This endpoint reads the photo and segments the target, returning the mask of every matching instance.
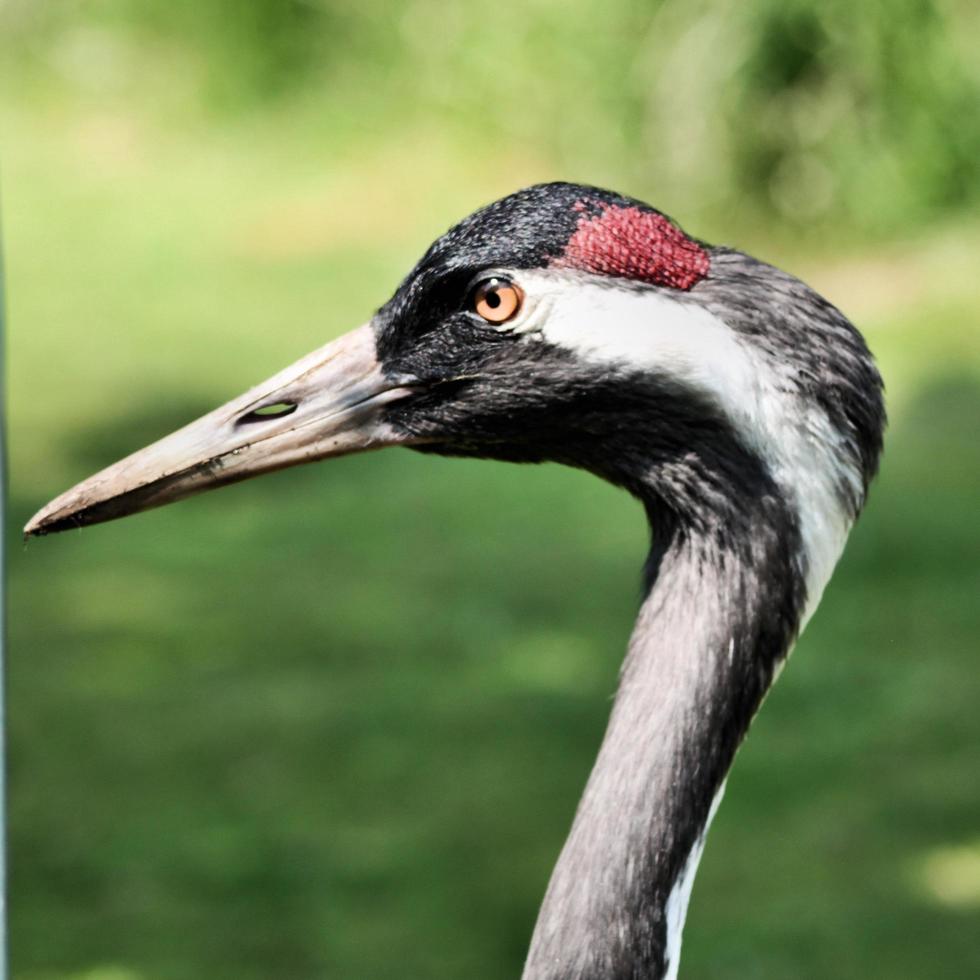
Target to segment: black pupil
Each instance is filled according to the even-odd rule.
[[[501,297],[496,287],[488,287],[486,294],[485,292],[484,300],[491,309],[496,309],[502,302]]]

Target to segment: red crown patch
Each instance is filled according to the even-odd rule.
[[[708,253],[701,245],[689,238],[663,215],[634,206],[626,207],[610,205],[597,214],[580,216],[576,230],[569,240],[562,255],[550,264],[558,266],[568,266],[599,274],[631,279],[687,291],[708,274],[710,263]],[[580,200],[575,206],[576,210],[585,212],[588,205]]]

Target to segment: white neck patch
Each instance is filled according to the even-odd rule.
[[[718,317],[694,303],[675,300],[665,291],[617,288],[550,271],[521,271],[512,274],[527,292],[523,311],[506,328],[522,334],[537,335],[592,362],[658,373],[713,399],[749,445],[766,463],[775,481],[796,505],[806,557],[808,598],[800,629],[813,612],[843,548],[852,520],[840,502],[838,490],[842,479],[851,483],[857,500],[861,489],[860,475],[847,462],[840,437],[823,410],[797,395],[791,368],[745,342]]]
[[[724,794],[726,783],[722,782],[712,801],[706,822],[687,859],[668,897],[665,913],[667,934],[666,951],[666,971],[663,980],[676,980],[679,968],[682,933],[694,881],[703,851],[708,831],[715,816]]]

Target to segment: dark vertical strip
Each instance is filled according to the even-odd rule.
[[[7,834],[6,776],[7,772],[6,735],[6,577],[5,534],[7,486],[6,399],[6,330],[2,222],[0,222],[0,980],[7,980],[9,957],[8,943]]]

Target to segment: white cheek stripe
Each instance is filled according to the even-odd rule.
[[[837,432],[822,409],[796,395],[790,368],[744,342],[718,317],[693,303],[676,301],[662,292],[615,288],[539,272],[520,272],[519,278],[530,300],[511,328],[520,333],[536,334],[587,359],[602,363],[658,372],[713,398],[750,446],[763,458],[783,492],[796,504],[806,558],[808,598],[800,629],[811,615],[841,553],[851,520],[838,498],[840,481],[850,482],[857,500],[861,491],[860,475],[846,461]]]

